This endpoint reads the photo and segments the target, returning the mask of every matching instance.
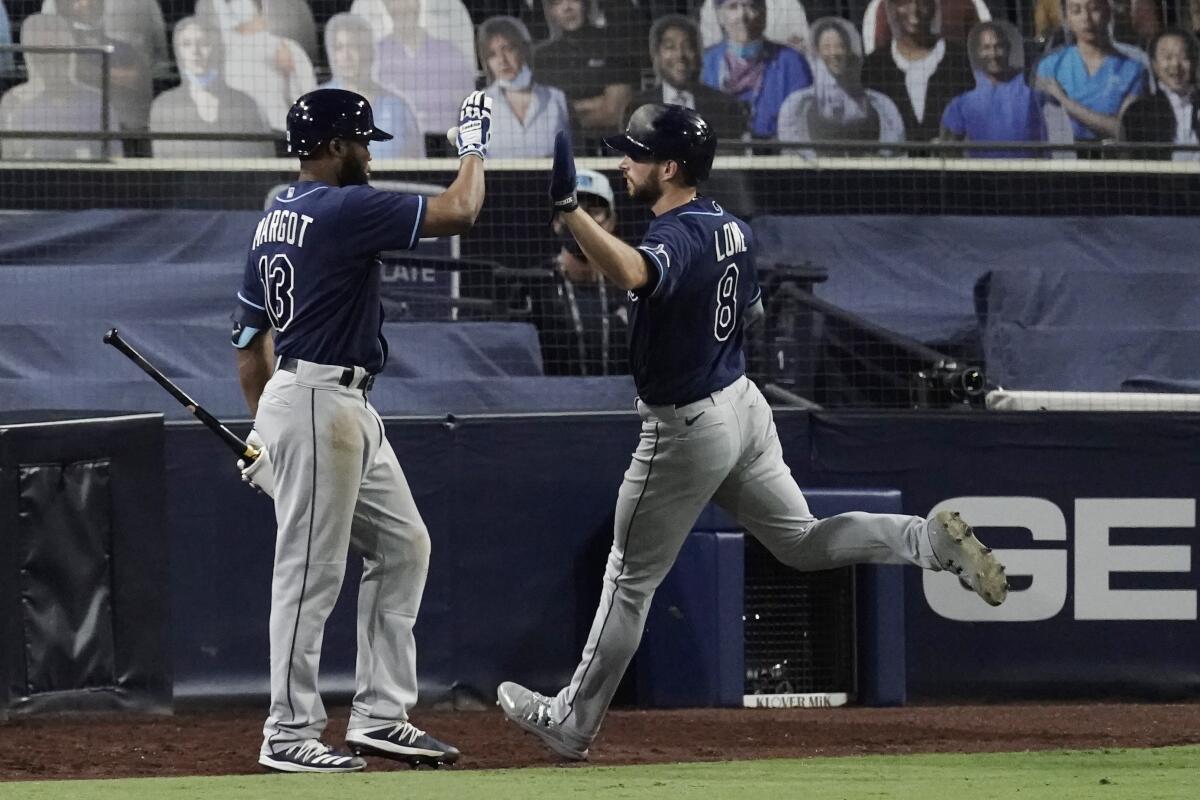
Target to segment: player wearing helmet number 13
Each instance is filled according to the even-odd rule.
[[[769,405],[745,372],[743,328],[762,311],[754,264],[754,241],[748,225],[696,191],[698,183],[709,175],[717,145],[711,127],[696,112],[677,105],[649,104],[634,111],[625,133],[605,141],[624,156],[619,165],[631,197],[648,205],[655,216],[641,245],[625,245],[579,208],[575,198],[575,168],[565,134],[556,141],[550,198],[592,265],[635,297],[630,316],[630,366],[638,391],[642,433],[618,494],[612,543],[599,604],[582,657],[569,686],[548,697],[508,681],[498,687],[498,702],[507,717],[566,759],[585,759],[623,674],[640,641],[651,599],[704,506],[713,499],[784,563],[799,570],[820,570],[863,562],[913,565],[932,570],[949,570],[990,605],[1000,605],[1008,594],[1004,568],[956,513],[942,512],[929,519],[913,516],[848,513],[817,521],[784,461]]]
[[[326,88],[301,96],[287,114],[288,151],[301,159],[299,179],[275,198],[252,234],[234,318],[233,338],[242,388],[256,424],[251,440],[263,453],[251,464],[241,463],[244,478],[274,498],[278,526],[269,628],[271,701],[258,763],[283,772],[349,772],[364,769],[363,754],[417,763],[453,763],[460,752],[409,723],[408,712],[418,698],[414,630],[428,568],[430,538],[378,414],[367,400],[369,391],[389,352],[382,331],[380,250],[413,249],[421,238],[465,233],[472,228],[484,202],[484,163],[490,138],[491,99],[476,91],[463,102],[459,126],[451,132],[461,158],[457,178],[443,194],[429,198],[375,190],[369,186],[370,143],[393,138],[375,126],[368,100],[352,92]],[[328,719],[316,686],[324,624],[338,597],[351,545],[361,554],[363,567],[358,600],[358,656],[353,699],[346,740],[355,756],[334,750],[320,740]]]

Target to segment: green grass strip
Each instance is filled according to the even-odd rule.
[[[300,775],[266,775],[199,778],[0,783],[0,800],[380,800],[387,798],[423,800],[564,800],[588,798],[694,800],[877,800],[941,800],[947,798],[992,800],[1195,800],[1200,796],[1200,746],[1170,748],[975,754],[934,754],[700,763],[598,768],[545,768],[490,771],[424,771],[324,776]]]

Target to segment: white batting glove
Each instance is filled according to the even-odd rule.
[[[258,491],[274,499],[274,480],[273,469],[268,450],[256,430],[252,430],[247,438],[246,442],[260,452],[258,458],[249,462],[244,458],[238,460],[237,465],[241,474],[242,480]]]
[[[460,159],[472,154],[486,159],[491,137],[491,124],[493,100],[481,91],[471,93],[463,102],[460,111],[459,124],[447,131],[447,138],[457,149]]]

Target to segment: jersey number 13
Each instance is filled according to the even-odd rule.
[[[276,254],[268,261],[267,256],[261,257],[258,266],[259,277],[264,289],[265,310],[275,330],[284,331],[292,319],[294,307],[293,296],[294,268],[286,254]]]

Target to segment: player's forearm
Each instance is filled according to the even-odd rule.
[[[256,416],[259,402],[263,391],[271,376],[274,358],[273,341],[269,333],[259,333],[247,347],[236,350],[239,382],[248,407],[252,416]]]
[[[459,173],[455,180],[445,192],[429,200],[428,207],[421,231],[422,236],[442,236],[468,233],[478,217],[485,199],[485,172],[483,159],[477,156],[469,155],[461,159]]]
[[[649,278],[648,269],[643,258],[637,251],[601,227],[587,212],[578,208],[562,215],[565,222],[588,259],[590,265],[601,272],[613,283],[625,290],[635,290],[645,285]]]

